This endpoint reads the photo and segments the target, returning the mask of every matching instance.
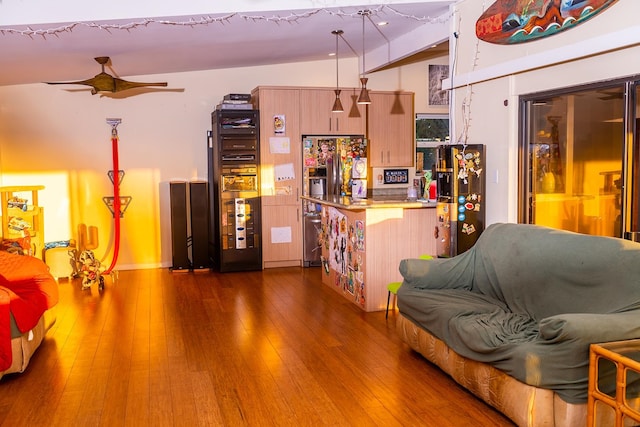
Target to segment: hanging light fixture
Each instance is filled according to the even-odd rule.
[[[357,102],[359,104],[371,104],[371,100],[369,96],[368,90],[366,86],[368,80],[365,76],[365,19],[372,11],[364,9],[357,13],[362,16],[362,61],[363,67],[362,74],[360,79],[361,85],[361,90]]]
[[[335,52],[336,62],[336,89],[334,90],[335,94],[335,100],[332,108],[332,112],[343,112],[344,110],[340,99],[340,95],[341,91],[339,88],[339,84],[338,77],[339,79],[338,66],[338,61],[339,57],[338,52],[338,38],[343,34],[343,30],[333,30],[331,33],[335,35],[336,39],[336,48]]]

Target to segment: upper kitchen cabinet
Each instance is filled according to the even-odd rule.
[[[414,94],[410,92],[378,92],[370,91],[371,103],[368,107],[368,130],[367,137],[369,141],[369,163],[371,167],[409,167],[414,165],[415,116],[414,111]]]
[[[300,175],[302,158],[300,132],[300,100],[298,88],[274,87],[258,87],[251,92],[255,108],[260,109],[260,125],[261,193],[263,206],[268,205],[290,205],[299,203],[301,179]],[[286,176],[287,171],[294,172],[292,177]]]
[[[365,135],[366,123],[366,108],[356,103],[357,93],[354,89],[343,89],[340,96],[345,112],[333,113],[331,110],[335,100],[335,94],[332,88],[304,88],[300,90],[301,122],[301,134],[345,135]]]

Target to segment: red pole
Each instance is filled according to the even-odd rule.
[[[115,266],[119,252],[120,234],[120,206],[119,183],[119,172],[118,149],[118,138],[116,126],[113,126],[112,131],[112,145],[113,167],[113,172],[114,200],[113,204],[114,224],[114,255],[110,266],[104,273],[110,273]]]

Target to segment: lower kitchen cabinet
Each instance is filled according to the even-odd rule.
[[[268,268],[294,266],[302,266],[302,246],[301,205],[283,205],[277,206],[263,205],[262,209],[263,257],[263,268]]]

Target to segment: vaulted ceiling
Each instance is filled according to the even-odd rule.
[[[382,68],[398,62],[446,54],[449,28],[449,6],[456,1],[388,2],[381,4],[353,4],[336,7],[308,7],[305,3],[317,4],[319,1],[299,1],[294,3],[307,7],[259,11],[260,5],[273,2],[243,2],[255,4],[254,10],[238,12],[219,12],[219,5],[209,13],[163,16],[148,15],[113,19],[115,13],[93,9],[94,16],[103,15],[105,19],[74,19],[73,13],[66,22],[48,22],[41,17],[35,22],[27,22],[28,18],[9,20],[12,2],[0,2],[0,28],[0,86],[41,82],[85,79],[99,73],[100,67],[92,58],[100,56],[111,56],[108,72],[120,77],[266,65],[270,64],[325,60],[335,49],[336,38],[330,31],[341,29],[344,33],[338,44],[339,57],[361,57],[364,46],[367,72]],[[227,9],[236,6],[235,2],[228,2]]]

